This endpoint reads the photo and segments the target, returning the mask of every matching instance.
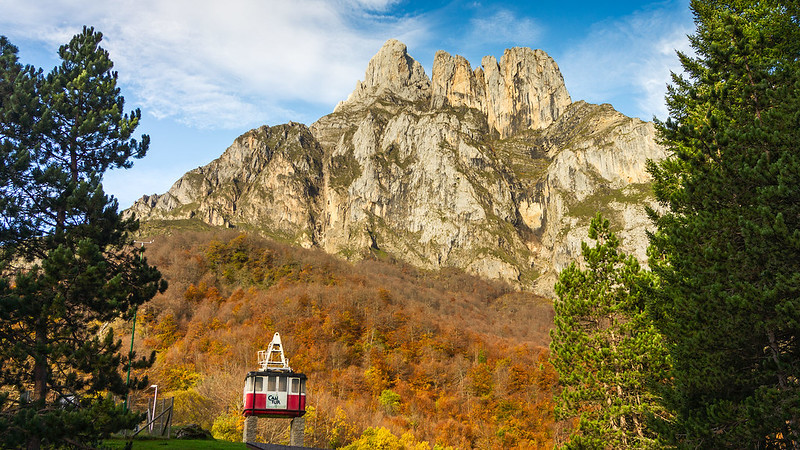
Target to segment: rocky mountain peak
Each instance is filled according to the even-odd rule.
[[[395,100],[411,102],[428,102],[431,110],[466,107],[477,110],[486,115],[488,125],[504,139],[520,131],[544,129],[558,119],[572,102],[557,64],[544,51],[521,47],[506,49],[499,63],[492,55],[482,58],[482,67],[473,70],[466,58],[443,51],[436,52],[432,70],[432,79],[428,78],[421,64],[408,54],[406,45],[396,39],[389,39],[370,61],[366,70],[364,81],[359,81],[347,100],[337,105],[335,111],[363,109],[380,97],[390,96]]]
[[[486,114],[489,126],[495,130],[504,138],[527,129],[536,130],[543,129],[556,121],[572,102],[557,64],[543,51],[520,47],[505,50],[499,64],[493,56],[487,56],[482,59],[482,67],[473,71],[465,58],[442,51],[437,52],[434,60],[431,107],[438,108],[449,106],[475,108]]]
[[[142,197],[128,212],[154,224],[206,224],[252,230],[286,241],[355,259],[365,255],[388,255],[426,269],[453,267],[551,294],[557,272],[578,257],[591,218],[600,210],[619,227],[624,249],[644,261],[645,230],[649,223],[642,204],[654,204],[644,163],[663,158],[666,151],[655,142],[654,124],[626,117],[609,106],[572,102],[556,63],[544,51],[518,47],[506,50],[499,62],[492,56],[482,58],[482,66],[473,70],[465,57],[437,51],[430,80],[400,41],[388,40],[368,64],[364,79],[337,109],[308,127],[293,123],[255,129],[238,138],[219,159],[185,174],[166,194]]]
[[[336,106],[335,111],[350,106],[359,105],[365,101],[379,97],[388,92],[394,94],[407,101],[427,100],[430,94],[430,81],[420,63],[409,56],[406,45],[396,39],[390,39],[385,43],[368,64],[365,75],[364,81],[359,81],[355,89],[345,101]]]

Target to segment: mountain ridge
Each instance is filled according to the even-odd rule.
[[[181,177],[165,194],[141,197],[129,210],[145,221],[190,219],[213,225],[254,230],[305,247],[318,247],[351,260],[369,252],[389,255],[422,268],[458,267],[483,276],[502,279],[550,296],[556,273],[579,254],[589,217],[598,209],[617,222],[624,247],[642,260],[647,220],[641,205],[653,203],[645,161],[663,158],[664,150],[655,142],[654,124],[624,116],[609,106],[572,102],[557,65],[544,51],[517,47],[506,50],[499,62],[488,56],[475,71],[463,57],[438,51],[430,80],[400,41],[388,40],[369,63],[364,78],[345,101],[310,126],[294,123],[254,129],[243,134],[216,160]]]

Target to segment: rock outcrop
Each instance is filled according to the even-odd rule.
[[[243,226],[280,237],[286,235],[295,243],[308,247],[314,245],[316,234],[315,230],[318,213],[318,187],[321,183],[323,150],[305,125],[291,123],[274,127],[261,127],[250,131],[241,136],[217,159],[205,166],[189,171],[173,184],[166,194],[141,197],[128,211],[145,220],[174,220],[197,219],[210,225],[227,227]]]
[[[389,95],[406,102],[426,101],[430,96],[430,82],[421,64],[408,55],[406,45],[394,39],[389,39],[369,62],[365,75],[365,80],[358,83],[354,91],[349,95],[347,100],[340,102],[334,110],[335,112],[344,108],[357,108],[376,99]]]
[[[488,277],[500,278],[550,294],[557,271],[579,256],[590,218],[599,210],[611,217],[627,250],[644,259],[646,217],[642,205],[652,203],[645,161],[664,157],[664,150],[655,143],[653,125],[618,113],[611,106],[572,102],[555,62],[541,50],[508,49],[499,62],[487,56],[475,71],[464,58],[437,51],[431,81],[401,42],[389,40],[369,63],[364,80],[335,111],[308,127],[295,123],[253,130],[240,137],[216,161],[185,174],[165,195],[144,197],[128,210],[146,221],[189,219],[209,224],[253,229],[307,246],[316,246],[351,259],[369,253],[386,254],[424,268],[459,267]]]
[[[433,63],[432,109],[438,109],[448,106],[474,108],[485,114],[490,127],[498,132],[503,139],[526,129],[538,130],[545,128],[555,121],[572,102],[557,64],[544,51],[525,48],[506,49],[499,64],[493,56],[485,56],[482,61],[482,67],[473,71],[465,58],[442,51],[437,52]]]

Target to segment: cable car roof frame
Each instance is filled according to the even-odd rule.
[[[269,345],[268,350],[262,350],[258,351],[258,355],[259,371],[275,371],[292,372],[288,358],[285,357],[281,340],[279,333],[275,332],[272,340]]]

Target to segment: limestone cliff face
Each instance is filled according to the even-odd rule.
[[[436,53],[433,67],[432,108],[436,110],[445,106],[475,108],[486,115],[489,126],[505,138],[526,129],[538,130],[545,128],[555,121],[572,102],[557,64],[544,51],[525,48],[512,48],[505,51],[499,64],[493,56],[483,57],[482,67],[472,71],[468,62],[461,56],[452,56],[443,50]]]
[[[656,207],[650,188],[650,177],[646,170],[646,161],[663,159],[666,155],[664,149],[655,142],[655,131],[653,123],[629,118],[617,112],[609,105],[592,105],[581,101],[570,106],[558,120],[538,137],[536,148],[546,154],[548,163],[546,173],[533,191],[530,199],[520,201],[520,211],[541,212],[542,221],[535,213],[523,219],[528,227],[541,236],[542,254],[547,256],[549,267],[539,281],[541,286],[551,287],[555,281],[557,273],[572,261],[580,258],[581,242],[587,239],[589,221],[598,210],[611,220],[626,252],[633,254],[642,262],[646,261],[647,238],[645,230],[651,224],[644,211],[644,205]]]
[[[389,40],[369,63],[364,79],[347,99],[308,128],[296,123],[253,130],[238,138],[217,161],[185,174],[166,194],[142,197],[129,211],[146,221],[192,219],[210,224],[254,229],[307,246],[316,246],[352,259],[368,253],[389,255],[424,268],[456,267],[551,294],[556,272],[579,256],[590,218],[600,209],[619,229],[625,248],[644,258],[646,218],[642,206],[652,201],[644,162],[665,156],[654,140],[653,124],[623,116],[608,105],[572,103],[556,64],[543,51],[518,48],[507,50],[499,62],[486,56],[482,68],[472,70],[465,58],[437,52],[431,80],[401,42]]]
[[[315,229],[318,213],[318,188],[321,178],[322,149],[305,125],[294,123],[272,127],[261,127],[250,131],[241,136],[217,159],[207,165],[188,172],[173,184],[166,194],[141,197],[128,211],[145,220],[167,220],[196,219],[213,226],[245,226],[277,236],[287,236],[293,241],[306,247],[313,246],[316,236]]]

